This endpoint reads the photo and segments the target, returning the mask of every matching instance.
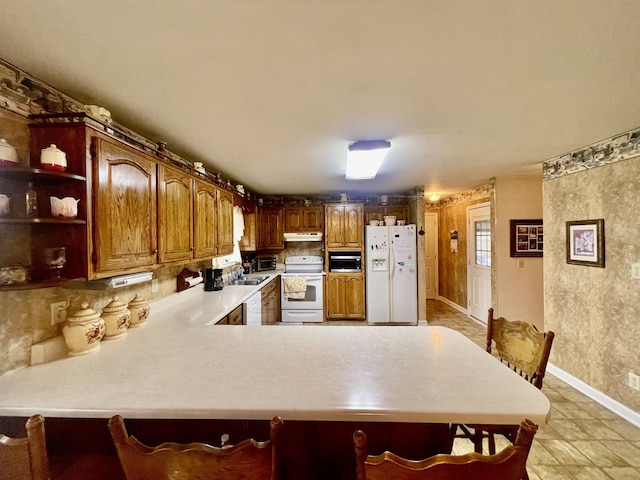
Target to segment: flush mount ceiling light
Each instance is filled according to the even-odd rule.
[[[430,202],[437,202],[440,198],[440,194],[436,192],[434,192],[430,194],[428,198]]]
[[[390,142],[386,140],[371,140],[369,141],[358,141],[349,145],[347,155],[347,162],[345,178],[350,180],[369,179],[374,179],[387,153],[391,146]]]

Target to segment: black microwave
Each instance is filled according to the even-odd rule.
[[[256,272],[274,270],[276,269],[276,255],[270,255],[268,256],[258,256],[254,259],[255,265],[254,269]]]
[[[352,272],[362,272],[362,254],[357,251],[355,252],[345,251],[343,252],[329,252],[328,261],[328,268],[329,272],[347,273]]]

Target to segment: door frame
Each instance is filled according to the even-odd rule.
[[[439,227],[439,212],[425,211],[424,215],[425,231],[427,223],[427,217],[434,217],[434,230],[432,233],[432,240],[434,244],[434,261],[432,267],[434,274],[434,280],[435,295],[433,299],[439,299],[439,253],[438,249],[439,247],[438,243]],[[425,234],[424,254],[425,256],[425,267],[429,257],[427,249],[428,249],[429,243],[427,238],[427,234]],[[425,295],[428,300],[429,298],[427,288],[425,288]],[[428,279],[425,271],[425,278],[428,285]]]
[[[471,314],[471,305],[470,300],[472,297],[472,288],[473,283],[469,272],[471,264],[471,262],[475,262],[475,239],[472,235],[473,232],[471,228],[471,211],[476,209],[485,208],[489,208],[489,218],[491,229],[491,235],[494,236],[494,227],[491,221],[491,211],[492,205],[490,201],[480,203],[467,207],[466,211],[467,221],[467,305],[467,316],[486,324],[486,316],[480,316],[480,318],[473,317]],[[489,268],[490,284],[493,285],[493,266],[491,266]],[[491,244],[492,252],[492,265],[494,257],[493,252],[494,244],[492,240]],[[490,287],[489,296],[489,308],[491,305],[491,289]]]

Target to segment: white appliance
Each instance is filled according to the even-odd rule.
[[[261,317],[262,304],[261,297],[261,293],[262,292],[258,291],[251,295],[245,302],[244,310],[245,316],[245,325],[261,325],[262,322]]]
[[[319,256],[288,256],[285,260],[285,271],[281,276],[281,315],[283,324],[320,323],[324,321],[323,284],[323,258]],[[297,286],[297,289],[292,289],[291,286]]]
[[[414,224],[404,226],[367,226],[365,232],[365,256],[366,266],[365,270],[366,290],[366,314],[367,322],[371,324],[417,324],[417,274],[416,251],[416,228]]]

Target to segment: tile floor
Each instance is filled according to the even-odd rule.
[[[640,429],[622,419],[552,375],[546,374],[542,390],[552,403],[550,422],[537,431],[527,464],[530,480],[554,480],[558,479],[579,480],[625,480],[640,479]],[[427,312],[428,325],[442,325],[457,330],[484,348],[486,336],[486,327],[442,302],[438,301],[428,301]],[[465,453],[474,449],[469,439],[457,439],[454,448],[454,453]],[[496,438],[497,450],[505,445]]]

